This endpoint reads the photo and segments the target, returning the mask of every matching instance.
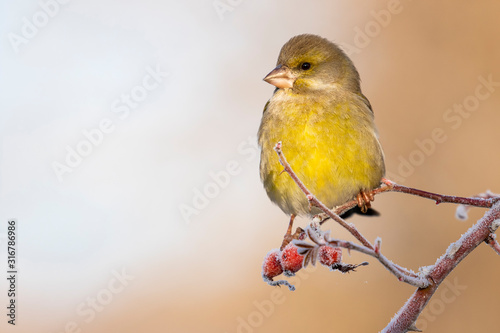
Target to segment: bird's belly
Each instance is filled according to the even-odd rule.
[[[331,208],[351,200],[359,191],[372,189],[379,185],[384,173],[382,153],[377,138],[371,128],[359,128],[348,123],[336,124],[329,120],[327,124],[316,123],[308,126],[296,126],[274,130],[274,138],[278,141],[282,141],[283,151],[291,167],[304,184],[318,199]],[[262,152],[261,171],[264,163],[268,172],[262,174],[265,187],[271,200],[280,206],[285,213],[292,214],[309,214],[317,212],[309,210],[309,204],[305,196],[288,174],[282,172],[283,168],[280,164],[277,155],[271,148]]]

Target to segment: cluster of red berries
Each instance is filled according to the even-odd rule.
[[[287,276],[292,276],[303,267],[304,256],[299,254],[297,248],[293,243],[289,243],[282,251],[277,249],[271,250],[264,259],[262,274],[265,280],[272,280],[273,278],[283,273]],[[320,245],[317,254],[317,258],[321,264],[330,267],[335,264],[340,263],[342,254],[342,252],[340,248],[327,245]]]

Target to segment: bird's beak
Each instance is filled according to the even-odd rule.
[[[296,77],[292,72],[287,66],[278,65],[275,69],[270,72],[263,80],[279,88],[292,88],[295,81]]]

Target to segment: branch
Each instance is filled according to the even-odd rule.
[[[338,241],[331,244],[337,243],[339,247],[347,247],[345,243],[350,243],[349,248],[366,254],[371,256],[379,260],[384,267],[397,277],[399,281],[407,283],[419,288],[423,288],[428,287],[430,283],[427,279],[423,278],[412,272],[394,263],[381,254],[379,250],[375,251],[369,249],[349,242],[338,242]]]
[[[383,177],[382,184],[377,188],[372,190],[370,194],[375,195],[386,192],[397,192],[409,194],[433,200],[438,204],[443,203],[450,203],[461,204],[457,209],[458,219],[467,219],[467,210],[472,206],[487,208],[491,208],[495,202],[500,201],[500,195],[489,192],[483,193],[471,198],[465,197],[443,195],[401,185]],[[357,205],[357,200],[354,199],[334,208],[333,212],[338,215],[342,215],[343,214]],[[323,213],[318,215],[321,224],[328,220],[329,216]]]
[[[436,204],[445,203],[452,203],[459,204],[457,211],[457,218],[465,220],[467,217],[467,211],[472,206],[487,208],[491,208],[495,202],[500,201],[500,195],[489,192],[483,193],[471,198],[464,197],[443,195],[401,185],[383,177],[382,184],[377,188],[373,189],[370,193],[374,196],[381,193],[388,192],[397,192],[409,194],[429,199],[436,201]],[[332,209],[335,214],[339,215],[343,214],[357,205],[357,200],[354,199]],[[321,225],[330,218],[327,214],[323,213],[317,215]]]
[[[399,281],[405,282],[419,288],[427,287],[430,283],[424,278],[410,274],[408,270],[397,267],[389,260],[380,253],[380,247],[375,247],[361,234],[352,223],[347,222],[332,211],[313,195],[296,175],[287,161],[281,149],[281,142],[278,142],[274,148],[284,169],[296,183],[305,194],[310,204],[320,208],[324,213],[350,232],[366,249],[366,253],[375,257],[393,274],[397,277]],[[387,186],[386,190],[391,190]],[[380,191],[384,190],[382,187]]]
[[[386,191],[391,191],[405,193],[422,197],[427,198],[433,200],[438,204],[443,203],[451,203],[487,208],[491,208],[494,204],[500,200],[498,196],[486,198],[478,197],[471,197],[473,198],[455,196],[443,195],[425,191],[401,185],[387,179],[383,178],[382,182],[390,188]]]
[[[373,195],[389,191],[398,192],[414,195],[433,200],[438,204],[443,203],[451,203],[460,204],[462,208],[466,206],[474,206],[486,208],[490,208],[481,219],[454,243],[449,246],[445,254],[441,256],[433,266],[426,268],[424,277],[413,273],[392,263],[380,253],[380,241],[374,247],[353,225],[345,221],[336,214],[341,214],[357,205],[357,201],[353,200],[336,208],[332,211],[316,198],[305,186],[292,170],[281,150],[281,141],[274,147],[285,170],[305,194],[310,204],[320,208],[325,213],[318,215],[316,219],[321,224],[330,217],[350,232],[363,246],[356,245],[349,242],[331,240],[331,244],[356,250],[375,257],[392,273],[400,280],[419,287],[382,332],[407,332],[411,330],[417,330],[415,323],[418,317],[444,279],[460,262],[480,244],[484,242],[491,246],[496,253],[500,255],[500,245],[496,240],[494,233],[500,225],[500,196],[487,194],[469,198],[455,196],[443,195],[403,186],[384,178],[383,177],[381,186],[371,191]]]
[[[398,312],[388,325],[382,332],[385,333],[400,333],[407,332],[409,327],[412,327],[420,314],[439,286],[446,277],[465,257],[490,236],[491,230],[494,224],[498,224],[498,220],[500,217],[500,203],[496,203],[489,211],[457,241],[449,246],[445,254],[440,257],[436,263],[430,270],[427,276],[431,279],[432,283],[430,286],[424,289],[417,289],[407,302]]]

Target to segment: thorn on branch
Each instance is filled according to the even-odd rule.
[[[380,253],[382,240],[380,237],[377,237],[375,241],[374,250],[375,253],[378,254]]]
[[[422,330],[418,329],[415,324],[416,323],[414,323],[409,326],[411,327],[408,327],[408,331],[418,332],[422,332]]]
[[[485,241],[499,256],[500,254],[500,245],[497,240],[496,238],[496,234],[490,233],[488,237],[487,237]],[[494,221],[493,223],[495,223]]]
[[[497,219],[493,221],[490,227],[490,231],[493,233],[495,233],[498,228],[499,228],[500,224],[500,219]]]

